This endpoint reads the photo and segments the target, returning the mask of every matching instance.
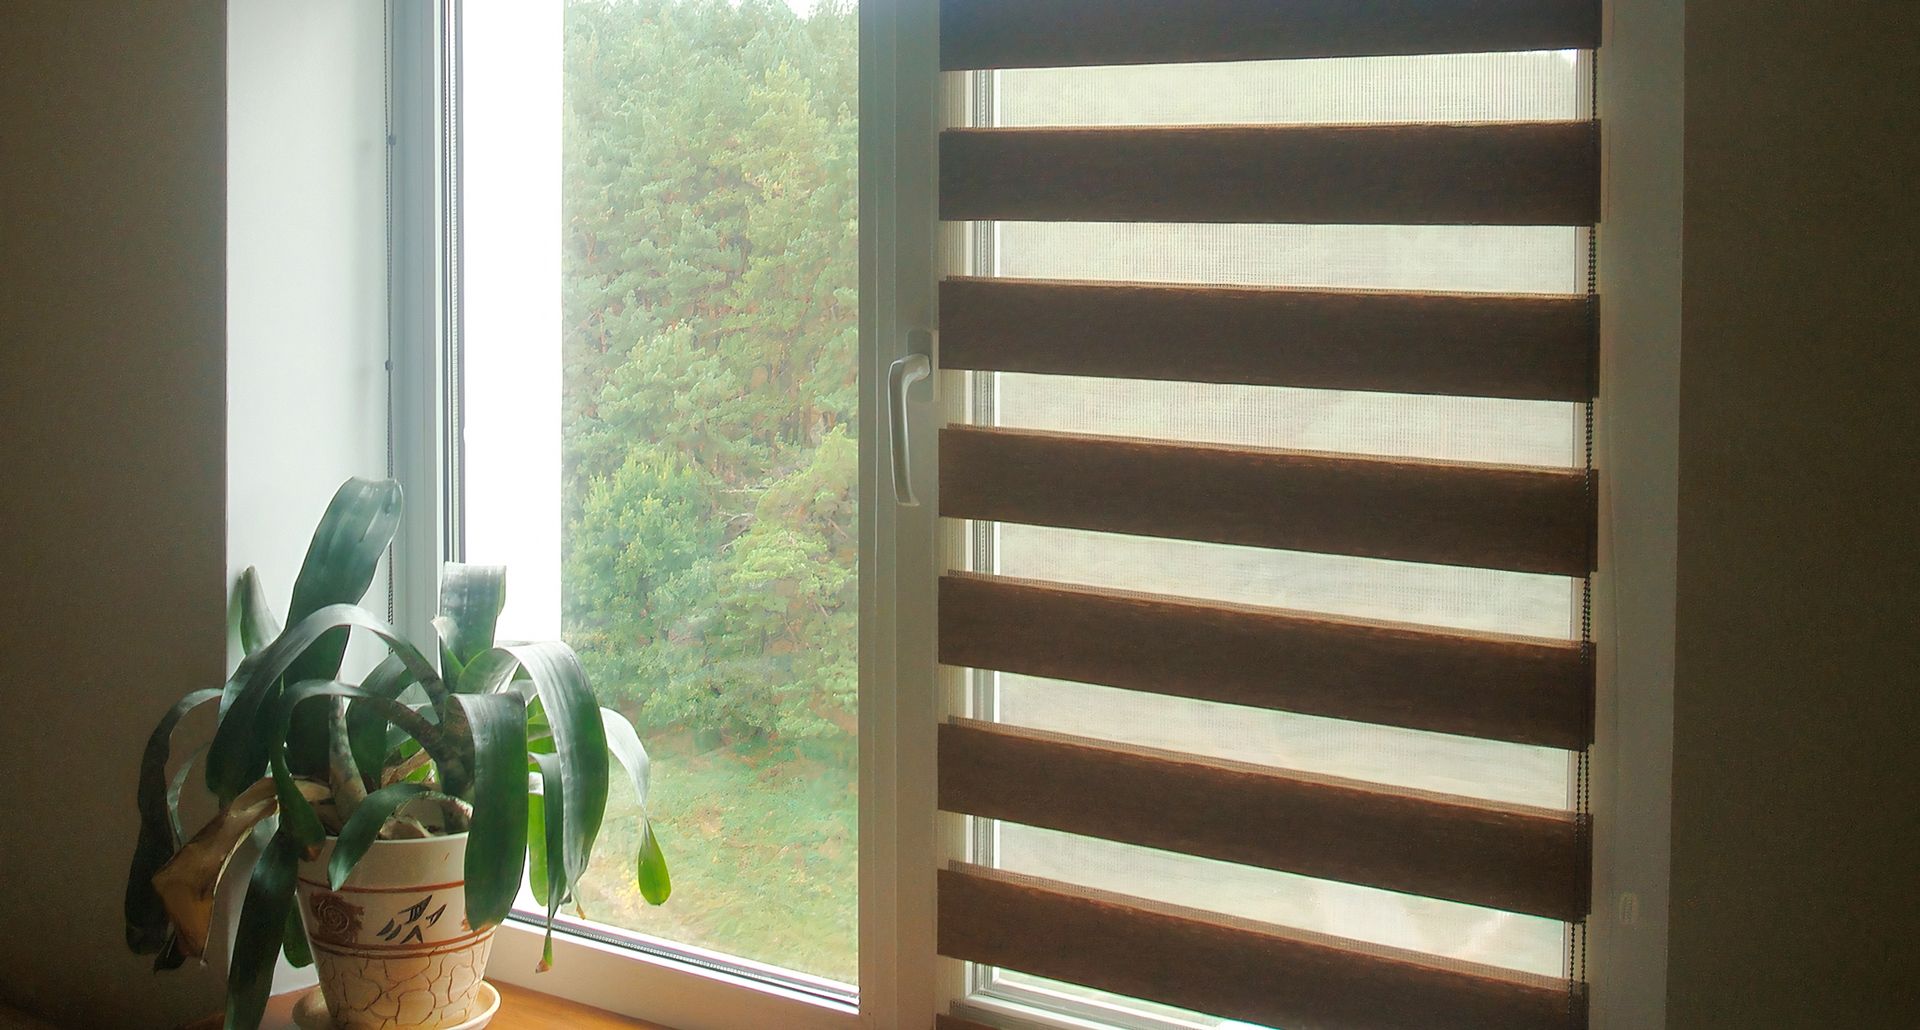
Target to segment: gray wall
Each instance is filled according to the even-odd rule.
[[[164,1026],[217,1007],[219,976],[207,970],[155,978],[120,944],[120,889],[135,827],[132,788],[144,733],[171,699],[224,677],[226,582],[244,564],[259,564],[275,604],[283,607],[313,522],[342,478],[384,471],[385,243],[382,4],[348,1],[247,0],[101,6],[37,0],[10,8],[0,35],[0,176],[0,301],[9,342],[0,389],[0,448],[8,481],[0,500],[0,555],[9,617],[0,624],[10,701],[34,717],[6,721],[0,748],[6,783],[22,788],[0,824],[0,916],[14,932],[0,948],[0,998],[78,1025]]]
[[[1915,303],[1915,67],[1920,64],[1920,7],[1910,3],[1799,4],[1696,0],[1687,3],[1685,202],[1678,599],[1669,1006],[1671,1027],[1912,1028],[1920,1009],[1916,893],[1920,891],[1920,790],[1915,753],[1920,714],[1920,479],[1920,360]]]
[[[205,972],[155,980],[121,942],[120,893],[136,825],[132,794],[139,751],[153,719],[179,694],[223,678],[225,371],[225,10],[220,0],[101,6],[56,0],[9,0],[0,30],[0,420],[0,658],[8,716],[0,721],[0,927],[0,998],[78,1025],[155,1026],[206,1012],[217,1002],[217,979]]]

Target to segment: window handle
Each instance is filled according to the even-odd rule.
[[[907,507],[918,506],[911,479],[911,455],[907,406],[908,392],[913,384],[929,377],[931,373],[931,360],[926,351],[930,349],[931,333],[925,330],[913,330],[907,335],[910,353],[893,361],[888,374],[888,382],[891,464],[896,504]]]

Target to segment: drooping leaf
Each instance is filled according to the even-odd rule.
[[[348,603],[326,606],[301,619],[268,646],[246,660],[252,665],[225,709],[207,757],[207,785],[217,798],[228,801],[265,771],[270,742],[286,735],[273,736],[269,699],[297,661],[323,635],[337,628],[351,627],[363,629],[381,638],[415,675],[424,680],[436,676],[432,664],[399,635],[370,614]],[[324,770],[324,736],[320,740],[321,769]],[[298,774],[301,768],[290,762],[290,770]]]
[[[282,633],[282,627],[267,598],[256,567],[250,566],[244,570],[236,587],[239,616],[239,632],[243,653],[252,655]]]
[[[474,930],[499,923],[508,914],[520,886],[526,856],[527,830],[527,770],[524,705],[511,694],[454,695],[452,707],[462,712],[474,748],[473,813],[465,861],[467,917]]]
[[[368,795],[355,813],[342,827],[328,861],[328,877],[331,888],[337,890],[343,885],[354,867],[376,840],[389,818],[408,802],[425,797],[439,796],[421,784],[401,783],[384,787]]]
[[[530,883],[534,890],[536,900],[545,905],[546,913],[542,955],[537,971],[546,971],[552,966],[552,933],[555,916],[562,899],[570,893],[572,885],[566,878],[564,849],[566,817],[563,762],[556,753],[533,756],[543,784],[541,809],[542,815],[538,836],[532,836],[534,825],[531,818],[532,797],[530,798],[529,839],[531,843],[529,853],[534,865]]]
[[[303,850],[303,858],[313,858],[325,836],[325,829],[316,811],[303,795],[299,786],[287,769],[283,753],[275,753],[270,760],[271,777],[274,783],[281,819],[281,833],[299,843]]]
[[[288,622],[296,625],[320,609],[337,604],[357,604],[363,599],[400,522],[404,505],[401,489],[396,482],[351,478],[340,486],[318,523],[292,591]],[[323,775],[326,767],[327,712],[310,708],[295,723],[289,758],[292,771],[304,775]],[[329,630],[302,651],[286,674],[288,682],[337,678],[348,641],[348,630],[343,627]]]
[[[155,957],[152,968],[154,972],[162,972],[180,968],[184,963],[186,957],[175,935],[170,930],[167,935],[166,943]]]
[[[376,781],[393,743],[389,730],[390,722],[382,705],[355,699],[350,705],[348,712],[348,737],[356,765],[364,775]],[[369,695],[388,700],[397,699],[409,687],[418,682],[418,678],[405,661],[396,656],[390,655],[362,680],[361,686]]]
[[[297,905],[289,907],[283,938],[283,950],[290,965],[296,968],[304,968],[313,964],[313,959],[307,938],[300,917]]]
[[[153,875],[167,862],[182,843],[177,827],[177,792],[171,790],[166,770],[171,754],[172,733],[182,719],[194,709],[221,696],[220,689],[194,690],[169,708],[151,733],[142,756],[137,792],[140,829],[130,866],[124,900],[126,943],[135,954],[159,953],[167,944],[166,912],[151,882]]]
[[[222,810],[155,873],[151,882],[164,907],[180,949],[188,958],[203,955],[210,930],[213,903],[220,882],[236,850],[256,829],[278,813],[279,801],[274,781],[267,777],[247,788]],[[325,798],[327,791],[325,785],[301,779],[295,783],[308,803]]]
[[[493,647],[498,618],[505,605],[505,566],[469,564],[450,562],[443,566],[440,591],[440,618],[434,621],[445,644],[463,668],[477,656]]]
[[[255,864],[242,907],[229,968],[225,1030],[257,1030],[263,1017],[275,965],[284,941],[294,893],[294,880],[300,845],[286,835],[275,835]]]
[[[609,750],[627,772],[636,792],[637,804],[644,810],[647,804],[650,790],[650,759],[631,723],[617,711],[602,707],[601,714]]]
[[[529,889],[536,903],[542,906],[546,905],[548,895],[549,873],[548,865],[544,789],[536,790],[532,787],[539,782],[539,773],[530,773],[530,786],[528,798],[528,861],[527,876]]]
[[[643,820],[642,841],[637,861],[636,882],[644,899],[653,905],[663,904],[671,894],[671,881],[667,864],[651,820]]]
[[[261,650],[244,655],[223,685],[219,710],[220,719],[223,720],[242,689],[263,660],[265,650],[264,646]]]
[[[186,839],[185,829],[180,820],[179,811],[180,798],[196,762],[203,757],[207,749],[206,745],[202,745],[181,762],[168,784],[166,801],[170,825],[175,846]]]
[[[334,681],[310,681],[287,688],[278,698],[270,725],[276,734],[270,737],[270,763],[276,783],[292,779],[285,774],[282,734],[292,723],[298,707],[320,698],[351,698],[379,708],[390,722],[407,732],[444,765],[457,764],[454,745],[443,731],[403,703],[375,696],[360,687]],[[296,795],[290,795],[282,788],[283,819],[289,824],[284,829],[306,848],[316,847],[325,834],[316,812]]]
[[[556,756],[564,772],[562,788],[566,796],[565,880],[570,894],[584,873],[605,812],[609,786],[610,764],[606,731],[599,707],[576,655],[565,643],[553,642],[497,647],[477,657],[466,671],[469,689],[486,692],[512,690],[515,672],[526,672],[551,731]]]

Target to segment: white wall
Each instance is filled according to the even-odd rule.
[[[273,605],[282,616],[312,528],[338,484],[351,475],[381,478],[386,472],[386,205],[383,4],[368,0],[229,0],[228,11],[228,350],[228,564],[230,575],[257,564]],[[385,575],[368,595],[369,608],[385,609]]]
[[[387,323],[384,5],[366,0],[228,0],[227,566],[229,583],[249,564],[258,567],[271,604],[282,618],[313,527],[339,483],[350,476],[382,477],[386,471]],[[275,990],[315,983],[312,970],[295,971],[282,960]],[[364,603],[383,615],[388,589],[383,568]],[[226,892],[229,924],[236,916],[245,881],[234,875]],[[349,665],[368,661],[358,643]]]

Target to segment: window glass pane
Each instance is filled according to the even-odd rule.
[[[506,635],[565,638],[578,650],[603,700],[634,718],[653,756],[651,814],[675,876],[668,905],[647,907],[631,881],[641,823],[627,787],[617,786],[580,901],[592,922],[848,983],[856,979],[857,399],[857,27],[853,0],[546,0],[534,4],[466,4],[462,29],[465,310],[463,386],[465,558],[511,564]]]

